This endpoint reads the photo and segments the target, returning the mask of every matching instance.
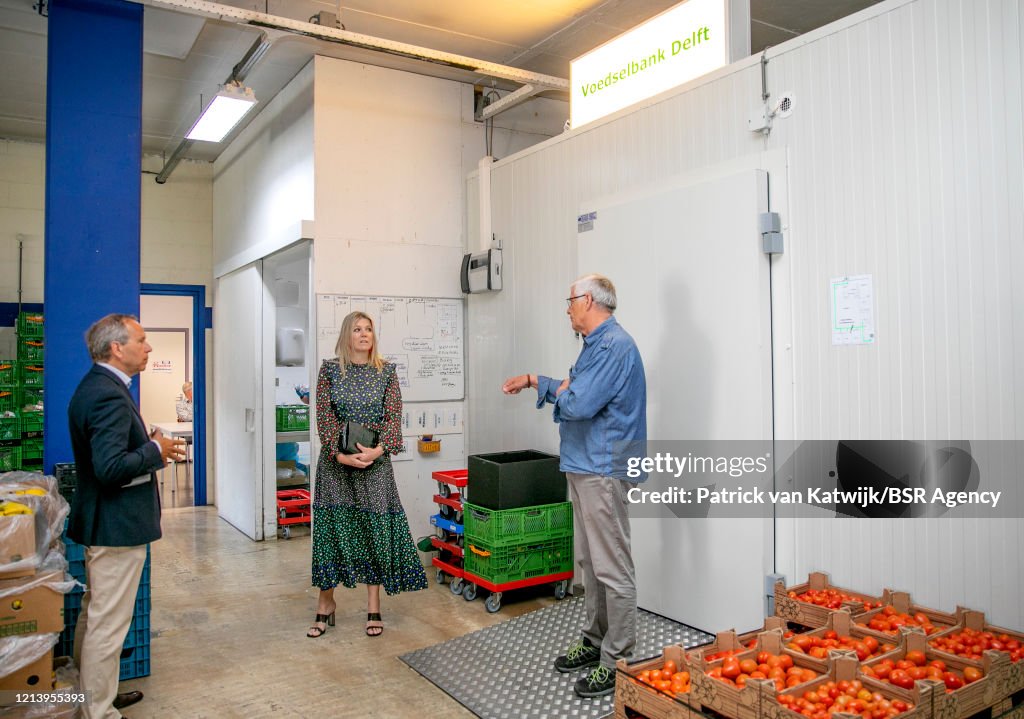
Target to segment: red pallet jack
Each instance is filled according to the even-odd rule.
[[[283,489],[276,491],[278,519],[278,531],[286,539],[290,539],[291,534],[290,527],[294,525],[302,525],[311,526],[311,497],[308,489]]]

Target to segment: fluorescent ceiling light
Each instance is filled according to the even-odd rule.
[[[220,143],[257,102],[251,88],[230,85],[226,85],[214,98],[187,134],[186,139]]]

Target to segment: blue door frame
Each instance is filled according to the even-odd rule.
[[[207,505],[206,488],[206,444],[207,440],[205,411],[206,403],[206,370],[205,366],[206,352],[206,339],[205,330],[211,328],[210,315],[205,306],[206,288],[201,285],[184,285],[143,283],[140,287],[140,295],[181,296],[192,298],[193,354],[194,379],[193,384],[193,431],[194,453],[193,494],[195,506]]]

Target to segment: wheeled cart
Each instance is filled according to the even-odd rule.
[[[556,599],[565,598],[573,572],[573,531],[571,502],[561,502],[502,510],[495,510],[467,503],[464,507],[465,519],[465,549],[463,598],[471,602],[481,587],[489,591],[485,606],[488,612],[498,612],[504,591],[551,583]]]
[[[495,613],[500,610],[503,592],[548,583],[552,583],[555,598],[561,600],[566,596],[569,582],[573,575],[572,570],[553,574],[504,583],[496,584],[468,572],[464,572],[463,579],[465,585],[462,590],[462,596],[467,601],[473,601],[477,595],[478,588],[482,587],[490,592],[485,601],[485,608],[490,613]]]
[[[468,480],[468,470],[433,471],[432,477],[438,484],[438,493],[433,496],[433,502],[439,506],[439,512],[430,518],[431,523],[436,529],[436,536],[431,537],[431,545],[438,550],[438,555],[432,559],[432,565],[437,569],[436,578],[438,583],[444,583],[446,577],[450,579],[449,588],[453,594],[458,595],[462,593],[464,585],[463,578],[464,537],[463,526],[463,493]]]
[[[309,490],[303,489],[282,489],[277,492],[278,532],[286,539],[290,539],[291,534],[290,527],[294,525],[302,525],[311,526],[311,498]]]

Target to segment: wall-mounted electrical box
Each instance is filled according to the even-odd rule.
[[[493,248],[485,251],[473,254],[468,254],[463,257],[461,272],[461,284],[462,292],[467,294],[502,290],[501,272],[502,258],[502,250]]]

